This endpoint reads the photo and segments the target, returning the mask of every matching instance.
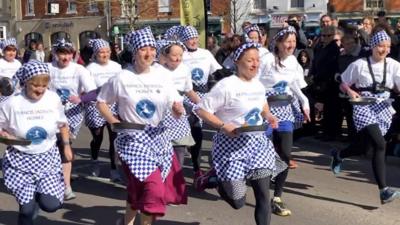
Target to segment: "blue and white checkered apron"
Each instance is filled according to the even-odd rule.
[[[201,118],[197,116],[197,114],[192,111],[195,109],[196,104],[189,99],[185,94],[184,96],[183,103],[187,114],[193,113],[199,120],[199,123],[201,127],[203,123],[203,122]],[[201,98],[202,100],[206,93],[204,92],[195,91],[195,93],[199,96],[200,100]],[[197,85],[201,87],[199,88],[204,88],[206,91],[205,87],[206,89],[207,84],[200,84],[202,85]]]
[[[285,121],[289,121],[293,123],[295,122],[295,118],[294,113],[292,109],[292,105],[290,102],[276,101],[278,102],[269,103],[270,110],[273,115],[278,118],[278,122]],[[268,96],[272,96],[279,95],[280,93],[273,91],[267,91],[266,96],[268,99]]]
[[[71,135],[71,138],[76,138],[78,134],[80,128],[83,121],[83,110],[81,105],[79,104],[75,104],[68,101],[67,101],[64,106],[65,113],[68,122]]]
[[[96,107],[96,102],[90,102],[84,105],[84,111],[85,125],[90,128],[99,128],[104,126],[107,122],[104,118],[100,113]],[[113,115],[117,115],[118,114],[118,110],[117,103],[115,103],[110,106],[109,107]]]
[[[369,92],[362,92],[360,96],[367,97],[374,97],[378,99],[377,103],[375,103],[368,105],[353,105],[353,118],[357,131],[361,130],[365,127],[372,124],[378,124],[383,136],[386,134],[391,124],[392,120],[392,113],[394,109],[392,108],[390,100],[381,98],[379,95],[373,94]]]
[[[298,129],[302,127],[304,119],[304,116],[302,112],[300,103],[297,97],[295,96],[293,96],[292,104],[291,105],[294,117],[294,129]]]
[[[147,126],[143,131],[139,131],[130,130],[129,132],[119,133],[115,141],[115,146],[121,159],[129,168],[132,174],[138,179],[143,182],[148,176],[158,168],[160,168],[163,181],[167,176],[171,167],[173,151],[171,140],[168,135],[168,128],[161,124],[157,127],[153,127]]]
[[[64,182],[61,163],[61,160],[58,148],[54,145],[49,151],[39,154],[27,154],[19,151],[9,145],[6,150],[3,160],[3,173],[5,185],[12,193],[15,197],[18,203],[22,205],[31,201],[37,193],[47,194],[58,198],[60,202],[63,202],[64,192]]]
[[[163,121],[163,123],[168,129],[168,135],[171,140],[177,140],[187,136],[191,135],[191,131],[189,122],[186,115],[181,116],[181,118],[177,119],[175,119],[170,111],[167,111],[167,113]]]
[[[0,103],[3,102],[9,98],[11,96],[0,96]]]
[[[242,134],[238,137],[229,137],[224,134],[220,133],[215,134],[213,138],[213,150],[212,148],[213,163],[220,181],[245,180],[255,169],[269,169],[272,175],[274,174],[277,168],[275,163],[276,155],[272,142],[267,137],[264,132],[258,132],[256,133]]]

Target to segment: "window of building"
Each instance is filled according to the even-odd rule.
[[[206,0],[206,9],[209,15],[210,13],[211,15],[211,8],[212,10],[211,4],[211,0]]]
[[[365,0],[365,8],[371,9],[378,8],[383,8],[383,4],[384,0]]]
[[[291,8],[304,8],[304,0],[291,0]]]
[[[6,39],[6,26],[0,26],[0,39]]]
[[[75,0],[68,0],[68,3],[67,14],[70,14],[77,13],[77,2],[76,4]]]
[[[158,0],[158,12],[161,13],[166,13],[171,12],[170,1],[171,0]]]
[[[51,35],[51,45],[53,45],[58,39],[62,39],[63,38],[68,41],[71,41],[71,37],[70,34],[69,34],[65,32],[62,31],[54,33]]]
[[[266,0],[254,0],[253,5],[253,9],[260,10],[265,10],[266,8]]]
[[[26,9],[26,16],[33,16],[35,15],[34,10],[34,0],[27,0]]]
[[[24,38],[25,42],[25,47],[28,47],[32,41],[41,42],[43,42],[43,39],[42,34],[36,32],[33,32],[26,34]]]
[[[90,39],[96,39],[101,38],[100,34],[94,31],[84,31],[79,34],[79,39],[80,49],[81,49],[85,46],[86,46]]]
[[[96,12],[100,11],[98,9],[98,5],[96,1],[94,0],[89,0],[89,6],[88,11],[91,12]]]

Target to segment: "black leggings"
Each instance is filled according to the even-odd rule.
[[[281,159],[288,165],[291,158],[291,152],[293,144],[293,132],[282,132],[274,131],[273,136],[273,142],[277,152]],[[274,194],[275,197],[281,197],[283,192],[283,188],[285,184],[288,174],[289,169],[287,167],[286,169],[277,175],[275,179]]]
[[[372,165],[373,173],[379,188],[381,189],[386,187],[386,167],[385,158],[386,146],[386,142],[379,128],[378,124],[373,124],[369,125],[356,134],[354,140],[347,148],[340,151],[339,158],[347,158],[353,156],[357,156],[363,154],[365,154],[368,150],[373,149]]]
[[[115,158],[114,159],[115,156],[114,141],[117,136],[117,134],[111,130],[111,126],[107,123],[107,124],[99,128],[89,128],[93,138],[90,144],[91,153],[91,157],[93,160],[97,160],[99,152],[103,139],[103,135],[104,127],[108,127],[107,128],[109,135],[109,154],[111,165],[111,169],[116,169]]]
[[[62,204],[61,203],[56,197],[47,194],[43,194],[37,193],[34,199],[27,203],[19,206],[18,225],[33,225],[38,212],[39,208],[47,212],[54,212],[60,208]]]
[[[201,126],[196,124],[194,125],[191,124],[191,133],[195,142],[195,145],[191,146],[189,149],[190,155],[191,153],[191,158],[193,165],[193,170],[196,172],[200,170],[200,165],[201,151],[203,136],[202,130]]]
[[[269,225],[271,220],[270,201],[269,191],[270,181],[270,177],[255,180],[251,180],[250,183],[253,189],[254,194],[256,201],[255,211],[254,214],[255,220],[257,225]],[[226,193],[224,189],[221,186],[217,189],[222,199],[224,199],[229,205],[235,209],[241,209],[245,204],[245,197],[235,200]]]

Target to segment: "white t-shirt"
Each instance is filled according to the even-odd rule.
[[[27,146],[12,146],[15,148],[23,152],[30,154],[39,154],[47,151],[56,143],[56,133],[58,132],[60,124],[67,124],[67,119],[65,115],[63,106],[57,94],[47,89],[41,99],[36,102],[31,101],[25,97],[23,92],[14,95],[0,105],[0,125],[2,129],[17,137],[27,139],[32,141],[32,144]]]
[[[116,75],[122,71],[121,65],[111,60],[110,59],[106,65],[102,65],[95,62],[90,63],[86,68],[90,73],[92,77],[93,80],[95,81],[96,87],[101,87],[105,83],[112,77]]]
[[[280,62],[284,66],[279,66],[274,54],[268,54],[265,56],[266,62],[264,69],[263,67],[263,72],[259,75],[259,79],[264,86],[267,92],[273,90],[277,92],[284,93],[291,95],[295,95],[300,101],[304,109],[309,109],[309,103],[307,97],[302,93],[301,89],[307,85],[304,79],[304,75],[303,69],[299,63],[294,55],[289,56],[285,59]]]
[[[212,88],[210,92],[206,94],[202,100],[198,105],[199,107],[208,112],[214,114],[225,123],[232,123],[238,127],[245,125],[249,126],[260,125],[263,123],[263,118],[261,117],[261,113],[266,103],[265,90],[262,84],[255,78],[250,81],[242,81],[237,75],[232,75],[221,80]]]
[[[50,78],[51,78],[50,82],[49,89],[55,91],[59,90],[66,97],[79,95],[82,92],[88,92],[92,90],[97,89],[95,83],[88,70],[83,67],[83,66],[76,63],[72,62],[65,68],[59,68],[55,62],[51,63],[48,63],[50,71]]]
[[[193,90],[193,86],[192,81],[190,69],[184,64],[182,63],[174,70],[169,70],[168,68],[162,67],[165,69],[170,73],[167,74],[169,74],[174,86],[178,91],[187,92],[191,90]]]
[[[7,77],[11,79],[15,74],[17,70],[21,67],[21,63],[17,60],[16,59],[12,62],[8,62],[2,58],[0,60],[0,77]]]
[[[350,86],[354,84],[358,88],[364,87],[368,87],[372,86],[373,81],[370,72],[368,68],[368,64],[366,58],[361,58],[350,64],[345,71],[341,74],[342,82],[343,82]],[[387,65],[386,80],[385,86],[391,90],[395,84],[397,88],[400,88],[400,63],[391,58],[386,58]],[[383,61],[379,62],[376,62],[370,57],[371,66],[376,82],[381,83],[383,79],[384,63]]]
[[[183,98],[178,93],[169,77],[165,75],[166,70],[158,66],[151,66],[149,72],[140,75],[136,74],[131,65],[119,74],[111,78],[108,82],[104,84],[97,98],[98,102],[103,102],[110,104],[117,102],[118,104],[118,114],[123,121],[140,124],[149,124],[153,126],[157,126],[161,120],[165,117],[167,110],[171,110],[173,102],[182,102]]]
[[[208,76],[213,73],[217,70],[222,68],[216,60],[212,54],[212,53],[205,49],[199,48],[193,52],[185,51],[183,54],[183,63],[188,66],[191,72],[192,80],[195,85],[203,85],[207,84]]]

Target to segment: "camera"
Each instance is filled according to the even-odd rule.
[[[288,25],[296,27],[297,25],[297,21],[295,20],[289,20],[287,21]]]
[[[379,94],[385,92],[386,90],[385,86],[379,83],[374,83],[372,86],[372,92],[375,94]]]

